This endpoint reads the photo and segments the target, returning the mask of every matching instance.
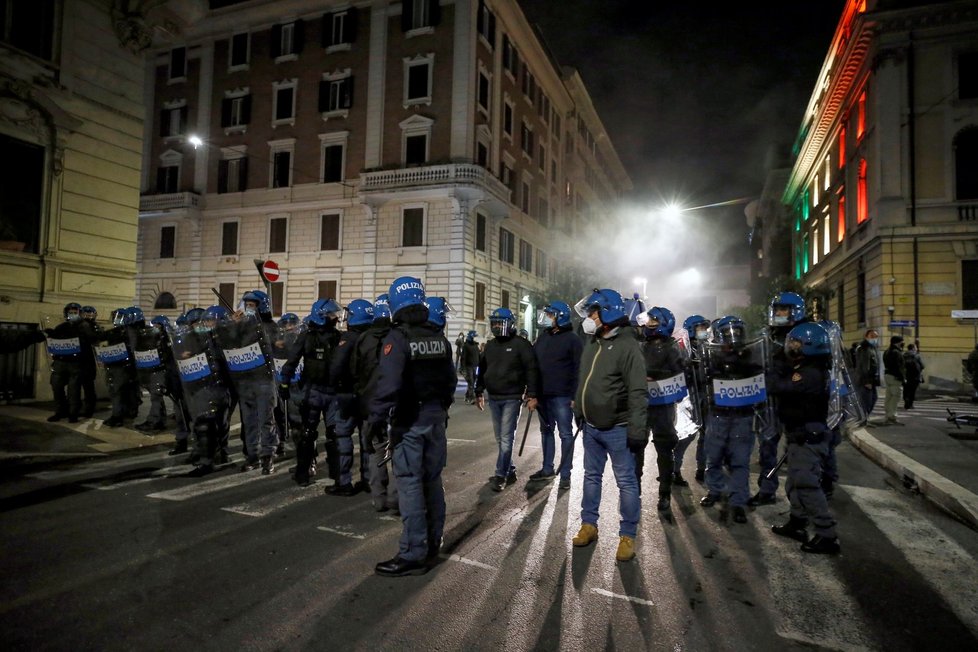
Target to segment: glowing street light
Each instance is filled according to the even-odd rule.
[[[674,203],[670,203],[665,206],[661,211],[662,215],[667,219],[674,220],[679,218],[681,214],[685,210],[679,205]]]
[[[642,296],[643,300],[646,296],[647,284],[647,279],[642,277],[637,277],[633,279],[633,282],[636,286],[641,285],[642,287]]]
[[[199,136],[195,135],[188,136],[187,142],[193,146],[195,150],[199,148],[203,144],[203,140]]]
[[[699,285],[702,279],[702,276],[699,270],[695,268],[689,268],[680,273],[678,276],[680,282],[687,285]]]

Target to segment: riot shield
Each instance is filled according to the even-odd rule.
[[[42,315],[40,324],[47,338],[46,345],[49,360],[52,364],[55,359],[75,359],[80,358],[86,344],[83,340],[83,336],[75,323],[68,322],[60,316],[54,315]]]
[[[866,418],[862,405],[856,392],[846,360],[845,349],[842,339],[841,330],[836,322],[819,322],[828,333],[831,347],[832,364],[829,374],[829,399],[827,425],[834,429],[843,421],[851,426],[864,423]]]
[[[128,345],[126,328],[122,326],[108,326],[104,329],[99,329],[94,338],[93,345],[96,359],[99,365],[106,368],[110,367],[130,365],[132,358]]]
[[[192,325],[174,325],[167,330],[173,358],[177,368],[184,399],[192,421],[209,418],[220,422],[227,418],[226,413],[229,401],[228,392],[224,378],[221,359],[210,334],[206,332],[196,332]]]
[[[296,324],[287,324],[277,327],[275,336],[272,342],[271,347],[276,383],[282,383],[282,369],[287,360],[295,351],[296,342],[300,335],[306,331],[306,325],[300,322]],[[300,381],[304,363],[301,358],[291,380],[291,384],[294,386]]]
[[[678,438],[682,440],[692,436],[696,433],[703,421],[694,418],[698,407],[694,405],[698,398],[696,385],[691,384],[689,371],[692,357],[692,350],[687,330],[678,327],[673,333],[673,337],[676,341],[685,370],[681,373],[685,387],[685,392],[678,404],[676,412],[675,425]]]
[[[164,331],[157,327],[148,326],[144,327],[128,329],[129,343],[140,384],[146,387],[153,379],[153,375],[164,371],[164,348],[166,344]]]
[[[732,345],[711,343],[704,345],[704,365],[709,393],[709,404],[711,409],[751,408],[759,422],[758,431],[763,433],[776,425],[776,420],[766,387],[765,374],[769,364],[768,342],[765,337],[742,344]]]
[[[273,357],[271,351],[271,341],[274,337],[275,326],[270,326],[271,336],[267,335],[265,325],[254,315],[236,313],[236,318],[218,322],[213,331],[214,340],[220,351],[232,383],[236,385],[240,382],[266,379],[271,383],[274,376]]]

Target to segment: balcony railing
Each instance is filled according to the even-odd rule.
[[[453,184],[480,184],[499,196],[509,198],[510,191],[504,184],[483,167],[473,164],[445,164],[421,167],[403,168],[382,171],[366,172],[361,175],[362,184],[361,188],[364,192]]]
[[[150,212],[167,210],[194,209],[202,208],[202,198],[198,193],[191,192],[145,195],[140,197],[140,212]]]
[[[978,204],[959,204],[957,207],[959,221],[978,221]]]

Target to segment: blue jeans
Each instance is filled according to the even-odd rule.
[[[488,402],[492,420],[495,438],[499,449],[494,475],[505,478],[511,473],[515,472],[516,468],[512,463],[512,456],[515,433],[521,412],[522,404],[521,399],[495,400],[490,398]]]
[[[270,378],[240,380],[235,383],[238,395],[242,432],[244,436],[249,458],[270,457],[275,453],[279,440],[273,413],[275,403],[277,398],[274,383]]]
[[[546,473],[550,474],[554,473],[555,443],[554,434],[555,428],[559,433],[561,448],[561,478],[570,479],[574,446],[573,415],[570,404],[573,399],[569,396],[539,398],[537,410],[539,419],[543,456],[542,470]]]
[[[395,448],[392,458],[398,493],[398,503],[403,526],[398,555],[404,560],[419,561],[425,559],[430,549],[440,545],[444,527],[446,509],[441,474],[447,461],[446,412],[439,407],[426,407]]]
[[[746,507],[749,496],[749,464],[754,441],[754,434],[752,430],[753,415],[712,415],[707,424],[705,447],[707,455],[706,483],[710,494],[718,495],[729,492],[731,506]],[[729,476],[725,472],[724,465],[725,459],[729,465]]]
[[[606,462],[610,456],[613,471],[619,491],[620,526],[619,536],[635,537],[641,509],[641,502],[636,474],[634,457],[627,445],[627,428],[622,425],[605,430],[600,430],[589,424],[584,425],[584,480],[581,517],[582,522],[597,526],[601,499],[602,477]]]
[[[339,485],[352,484],[352,472],[354,460],[354,450],[353,435],[356,429],[360,427],[360,420],[357,410],[356,396],[352,394],[338,394],[335,401],[336,407],[334,411],[335,431],[339,456]],[[363,466],[361,465],[361,479],[365,479],[362,475]]]

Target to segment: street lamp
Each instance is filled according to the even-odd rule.
[[[195,135],[190,135],[186,141],[193,146],[195,150],[199,148],[203,144],[203,140],[199,136]]]
[[[647,279],[642,277],[637,277],[633,279],[633,282],[637,287],[640,283],[642,287],[642,296],[643,300],[646,296],[647,284]]]

